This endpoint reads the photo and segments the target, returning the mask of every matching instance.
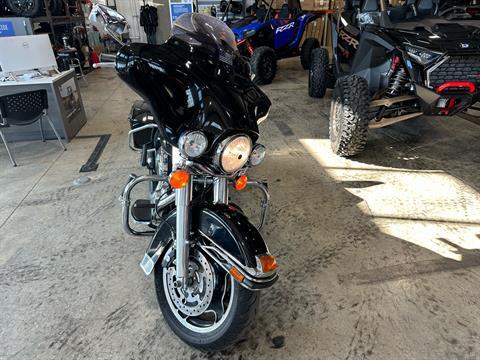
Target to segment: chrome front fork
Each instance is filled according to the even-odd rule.
[[[192,178],[190,178],[186,186],[182,188],[175,190],[176,218],[176,281],[175,286],[185,288],[188,286],[189,269],[190,232],[191,216],[191,211],[190,206],[192,198]],[[228,204],[228,179],[224,178],[213,178],[213,189],[214,203],[219,204]]]
[[[190,205],[192,198],[192,179],[191,176],[186,185],[182,188],[175,190],[176,218],[176,282],[175,286],[185,288],[187,285],[189,257],[190,240],[189,237],[190,233],[191,213]]]

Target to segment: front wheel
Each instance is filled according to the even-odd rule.
[[[308,38],[306,39],[305,39],[302,45],[300,53],[300,58],[303,69],[307,70],[308,69],[310,68],[312,51],[315,49],[320,47],[320,45],[318,39],[314,38]]]
[[[6,5],[12,12],[15,16],[28,17],[34,17],[38,15],[41,11],[43,6],[43,0],[6,0]]]
[[[348,75],[338,79],[335,85],[334,92],[331,104],[329,131],[331,146],[334,153],[341,156],[346,157],[354,156],[364,150],[367,141],[368,121],[368,108],[370,99],[367,81],[363,78],[356,75]]]
[[[175,287],[175,250],[173,246],[167,251],[165,257],[168,261],[165,267],[155,266],[155,285],[158,302],[166,322],[178,337],[188,344],[203,351],[219,351],[225,349],[241,340],[251,325],[255,315],[259,299],[258,293],[250,291],[243,287],[229,274],[199,250],[194,248],[190,249],[190,259],[189,266],[190,280],[185,289]]]
[[[258,85],[270,84],[273,80],[276,74],[276,70],[277,66],[276,57],[275,53],[273,49],[267,46],[262,46],[255,49],[250,59],[250,63],[252,71],[255,76],[254,77],[253,82]]]

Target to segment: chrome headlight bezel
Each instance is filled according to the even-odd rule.
[[[181,153],[184,157],[191,158],[197,158],[205,153],[208,147],[208,140],[206,136],[203,132],[198,130],[188,131],[182,134],[179,139],[178,144],[179,149]],[[194,149],[190,147],[194,145],[199,146],[201,149]],[[195,141],[195,144],[191,143]]]
[[[250,165],[254,166],[258,166],[259,165],[264,161],[266,153],[266,149],[264,145],[260,144],[256,144],[253,148],[250,157],[249,161]]]
[[[252,150],[253,146],[251,138],[245,134],[237,134],[229,137],[225,139],[218,145],[216,153],[216,162],[220,169],[227,174],[231,174],[236,172],[244,167],[247,163],[250,157]],[[229,147],[234,141],[238,141],[240,139],[244,139],[248,145],[248,152],[244,151],[241,158],[236,166],[227,168],[224,163],[224,157],[229,149]]]
[[[410,58],[421,65],[426,66],[432,63],[442,57],[444,53],[434,51],[420,47],[411,45],[405,45],[405,49]]]

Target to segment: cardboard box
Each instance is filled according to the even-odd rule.
[[[311,11],[315,11],[328,10],[330,6],[330,1],[328,0],[305,0],[301,2],[302,10]]]

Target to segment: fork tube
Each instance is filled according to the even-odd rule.
[[[185,288],[187,285],[189,254],[189,247],[190,243],[189,241],[190,219],[190,206],[192,195],[192,182],[191,177],[186,186],[180,189],[175,189],[176,217],[176,286]]]
[[[221,177],[215,177],[213,181],[213,195],[214,197],[213,202],[216,204],[228,204],[228,182],[227,178]]]

